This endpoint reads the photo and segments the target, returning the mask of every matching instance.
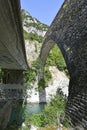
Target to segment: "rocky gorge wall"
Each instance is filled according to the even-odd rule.
[[[59,71],[55,66],[50,66],[49,69],[52,75],[52,79],[49,81],[48,86],[45,88],[46,89],[40,92],[39,92],[35,89],[38,88],[38,76],[34,84],[32,84],[33,88],[34,89],[28,90],[27,89],[28,99],[27,97],[27,102],[33,102],[31,103],[39,102],[37,103],[45,102],[49,102],[54,95],[56,95],[56,93],[59,87],[61,89],[66,96],[68,96],[68,90],[69,80],[67,76],[66,76],[64,72]]]

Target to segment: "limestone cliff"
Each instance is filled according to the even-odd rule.
[[[21,12],[23,24],[24,35],[25,41],[26,52],[28,63],[30,66],[30,68],[32,63],[38,56],[40,51],[40,47],[41,48],[45,33],[46,33],[48,29],[48,25],[42,23],[38,20],[30,15],[30,13],[26,11],[25,11],[23,8]]]
[[[40,36],[44,37],[44,36],[48,29],[48,26],[47,25],[42,23],[38,20],[30,15],[31,14],[26,11],[22,9],[21,14],[22,12],[23,26],[24,30],[29,33],[35,33],[39,35]]]
[[[48,29],[48,26],[42,23],[35,18],[32,17],[29,13],[24,10],[22,10],[22,15],[23,25],[25,41],[26,53],[28,62],[30,67],[32,68],[32,64],[34,60],[35,61],[38,57],[40,53],[40,51],[44,37],[44,36]],[[61,88],[64,94],[68,95],[68,88],[69,80],[67,76],[66,76],[64,72],[59,71],[56,66],[49,66],[49,70],[51,73],[52,77],[50,81],[48,83],[47,87],[41,92],[36,91],[38,90],[38,77],[36,77],[36,81],[35,82],[30,84],[31,85],[33,89],[29,90],[27,90],[28,96],[28,102],[49,102],[52,96],[49,95],[55,95],[58,88]]]
[[[37,91],[38,86],[38,82],[37,77],[35,82],[36,83],[32,84],[33,88],[32,90],[27,90],[28,96],[27,101],[30,102],[34,103],[36,102],[40,102],[38,103],[43,102],[49,102],[54,95],[56,95],[57,90],[60,89],[63,91],[64,95],[68,96],[68,91],[69,79],[64,72],[59,71],[56,67],[57,66],[49,66],[49,69],[52,75],[52,77],[47,86],[48,87],[44,88],[46,89],[40,92]]]

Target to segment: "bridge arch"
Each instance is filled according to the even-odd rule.
[[[53,46],[56,43],[59,47],[63,55],[70,75],[69,92],[68,101],[67,103],[66,114],[71,120],[72,124],[76,126],[78,125],[82,125],[82,126],[87,128],[87,110],[86,112],[87,106],[87,101],[86,103],[87,97],[87,82],[86,84],[87,76],[87,5],[87,1],[83,0],[65,0],[65,1],[60,10],[54,19],[47,33],[46,33],[44,42],[42,46],[40,56],[41,62],[44,66],[45,65],[46,59],[48,54],[50,50]]]

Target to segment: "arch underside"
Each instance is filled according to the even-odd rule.
[[[66,115],[70,118],[73,125],[82,125],[82,126],[87,128],[87,82],[86,84],[87,76],[87,1],[83,0],[65,0],[65,1],[60,10],[53,21],[47,33],[46,34],[44,42],[42,46],[40,55],[40,59],[43,65],[45,65],[46,59],[50,50],[53,46],[56,43],[59,47],[62,53],[64,58],[70,75],[69,92],[68,103],[67,101]]]
[[[23,69],[27,69],[28,67],[25,54],[25,48],[24,44],[23,35],[22,24],[20,14],[20,0],[0,0],[0,65],[2,68],[9,69],[14,69],[18,70]]]

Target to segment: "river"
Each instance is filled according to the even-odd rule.
[[[38,113],[42,112],[42,111],[46,105],[46,103],[29,103],[27,104],[26,105],[26,112],[30,115],[34,114],[38,114]]]

